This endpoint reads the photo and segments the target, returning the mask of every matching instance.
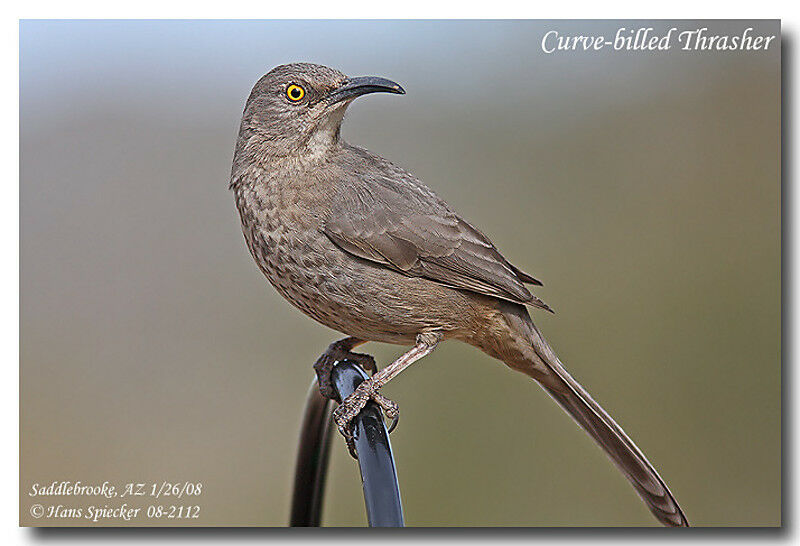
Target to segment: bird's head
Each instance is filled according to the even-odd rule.
[[[399,84],[387,79],[373,76],[349,77],[334,69],[320,65],[305,63],[295,63],[277,66],[258,81],[251,92],[245,107],[240,134],[240,145],[259,146],[261,152],[273,157],[296,155],[315,155],[323,152],[338,141],[340,128],[346,108],[355,98],[369,93],[384,92],[400,94],[406,93]]]

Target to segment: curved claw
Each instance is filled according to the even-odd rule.
[[[353,435],[349,434],[344,437],[345,441],[348,451],[352,458],[358,460],[357,452]]]
[[[391,434],[396,427],[398,423],[399,419],[399,412],[392,417],[392,420],[387,430],[387,432]]]

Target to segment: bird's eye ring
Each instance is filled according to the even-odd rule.
[[[286,91],[286,95],[289,100],[293,102],[297,102],[301,100],[305,95],[305,90],[300,85],[292,84],[287,87]]]

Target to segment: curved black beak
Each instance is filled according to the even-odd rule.
[[[363,76],[361,77],[349,78],[338,88],[328,95],[327,100],[332,104],[358,97],[359,96],[371,93],[383,92],[399,94],[405,94],[404,90],[400,85],[393,81],[384,78],[372,76]]]

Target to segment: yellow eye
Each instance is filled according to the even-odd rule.
[[[305,94],[305,90],[300,86],[295,84],[292,84],[287,87],[286,94],[288,99],[293,102],[297,102],[303,98]]]

